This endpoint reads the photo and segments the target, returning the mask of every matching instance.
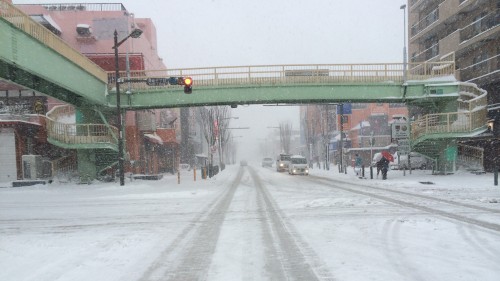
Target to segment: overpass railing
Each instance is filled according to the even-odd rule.
[[[60,38],[17,8],[13,5],[3,0],[0,0],[0,16],[17,27],[18,28],[65,57],[70,61],[76,64],[91,74],[106,83],[107,76],[105,71],[79,52],[71,47]]]
[[[428,114],[424,116],[420,117],[411,124],[411,139],[415,140],[422,135],[444,133],[467,133],[485,127],[487,118],[487,92],[479,88],[474,84],[470,83],[460,83],[460,88],[459,90],[460,96],[458,100],[458,112]]]
[[[120,79],[131,79],[136,81],[127,85],[131,89],[150,89],[170,87],[179,87],[161,83],[157,85],[149,85],[144,81],[149,78],[192,77],[194,86],[225,86],[248,85],[263,85],[317,83],[376,83],[380,82],[395,83],[403,83],[404,63],[383,63],[381,64],[322,64],[278,65],[230,66],[199,68],[136,71],[120,72]],[[454,75],[454,61],[440,61],[408,64],[407,80],[422,80],[435,77]],[[109,90],[113,90],[115,79],[115,72],[108,72],[108,84]]]
[[[118,131],[116,127],[104,125],[105,124],[75,124],[75,120],[71,120],[72,123],[59,121],[75,115],[74,108],[68,105],[64,105],[62,106],[57,106],[47,113],[46,121],[48,138],[67,144],[79,145],[88,144],[108,144],[117,145],[117,140],[114,136],[118,135]]]

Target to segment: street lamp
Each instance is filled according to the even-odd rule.
[[[404,14],[404,38],[403,57],[403,82],[406,83],[407,79],[407,59],[406,40],[406,28],[407,30],[406,23],[406,4],[404,4],[400,6],[400,9],[402,9]]]
[[[114,35],[114,45],[113,47],[115,55],[115,84],[116,90],[117,124],[117,128],[119,133],[118,138],[118,153],[117,153],[120,184],[122,187],[124,184],[124,166],[123,145],[122,124],[121,105],[120,99],[119,76],[118,47],[123,43],[130,37],[134,38],[138,38],[142,34],[142,30],[138,29],[134,29],[130,34],[120,41],[118,43],[118,33],[115,28]]]

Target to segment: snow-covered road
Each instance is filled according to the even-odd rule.
[[[292,176],[256,165],[247,167],[231,166],[212,179],[193,181],[193,176],[185,171],[178,185],[176,176],[168,176],[159,181],[133,181],[121,187],[114,183],[83,185],[54,184],[47,186],[0,189],[0,280],[273,280],[497,280],[500,275],[500,187],[495,187],[484,177],[464,175],[436,178],[421,170],[403,177],[395,171],[389,172],[389,180],[365,180],[331,171],[312,170],[311,176]],[[420,184],[430,180],[434,181],[433,185]]]

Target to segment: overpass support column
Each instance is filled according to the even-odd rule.
[[[456,140],[450,140],[446,139],[441,142],[439,151],[440,151],[437,161],[437,166],[435,171],[436,173],[446,175],[446,174],[455,173],[457,168],[456,166],[457,154],[457,147]]]
[[[78,166],[78,170],[80,178],[80,183],[91,183],[95,178],[96,180],[97,172],[95,150],[91,149],[77,149]]]
[[[96,163],[96,149],[77,149],[78,168],[78,172],[80,177],[80,183],[89,183],[97,178],[98,169],[97,167],[99,163]],[[75,109],[76,124],[99,124],[103,123],[103,122],[98,113],[92,109],[87,107],[80,107]],[[80,132],[77,131],[77,134],[82,135],[86,135],[90,133],[87,130],[80,128]]]

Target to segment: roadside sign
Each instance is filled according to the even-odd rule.
[[[391,125],[392,129],[392,138],[395,139],[408,139],[409,137],[409,125],[406,123],[394,123]]]
[[[405,155],[409,153],[410,151],[410,144],[409,139],[399,139],[398,142],[398,153],[401,155]]]

